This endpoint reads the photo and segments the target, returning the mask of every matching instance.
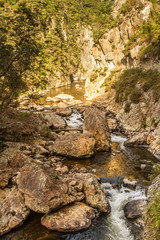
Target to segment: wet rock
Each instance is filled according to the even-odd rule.
[[[48,215],[43,216],[41,219],[41,224],[47,228],[51,230],[62,232],[74,232],[86,229],[91,225],[91,221],[94,217],[95,219],[95,213],[94,209],[90,207],[85,204],[80,202],[77,202],[65,207],[64,207],[60,210],[54,213],[52,213]]]
[[[78,173],[74,176],[79,179],[83,181],[84,186],[85,202],[89,205],[94,208],[96,208],[101,212],[105,212],[110,213],[110,206],[107,198],[99,182],[98,181],[97,177],[92,174],[86,173],[87,174],[80,173]]]
[[[46,126],[59,129],[64,129],[66,127],[66,123],[64,119],[58,115],[53,112],[44,112],[46,113],[41,113],[40,115],[45,126]]]
[[[66,117],[71,115],[73,111],[72,109],[67,108],[65,109],[58,109],[57,108],[56,113],[61,116]]]
[[[148,132],[143,132],[145,133],[140,133],[132,137],[126,141],[125,141],[124,145],[127,146],[132,146],[130,147],[134,146],[143,145],[147,145],[147,140]]]
[[[124,210],[124,211],[126,218],[130,220],[134,220],[142,216],[142,215],[145,211],[146,204],[146,200],[134,200],[129,202],[125,205]]]
[[[130,181],[129,179],[125,178],[124,177],[123,182],[124,187],[126,187],[130,189],[135,190],[135,189],[137,185],[137,181]]]
[[[88,108],[90,109],[86,109],[84,113],[84,118],[83,133],[90,133],[94,135],[96,141],[96,145],[95,146],[97,151],[109,151],[110,147],[110,135],[108,127],[106,118],[105,113],[97,109],[93,108]]]
[[[23,224],[25,220],[28,216],[30,212],[29,208],[26,207],[24,198],[22,193],[19,192],[16,187],[9,188],[7,188],[3,190],[0,190],[0,236],[19,226]]]
[[[43,213],[47,213],[53,210],[55,210],[63,206],[75,201],[80,201],[84,198],[84,194],[81,192],[77,192],[76,187],[70,186],[66,179],[62,176],[60,176],[58,172],[53,168],[45,166],[46,167],[33,163],[22,168],[17,178],[18,189],[24,194],[25,200],[26,205],[31,209],[36,212]]]
[[[88,137],[82,134],[78,133],[74,134],[75,133],[69,133],[66,135],[59,136],[59,138],[55,140],[54,144],[48,147],[49,150],[52,154],[55,153],[59,155],[71,157],[82,158],[87,158],[94,154],[94,150],[95,142],[94,138]]]

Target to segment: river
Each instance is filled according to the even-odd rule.
[[[75,160],[71,159],[66,160],[65,164],[69,167],[77,165],[79,167],[86,167],[88,171],[93,173],[102,178],[109,178],[111,183],[117,182],[122,176],[133,181],[136,180],[138,184],[137,190],[131,190],[123,186],[119,188],[113,188],[112,184],[108,183],[101,183],[104,190],[108,196],[112,210],[110,215],[102,214],[96,219],[94,220],[92,225],[88,230],[73,234],[66,234],[49,231],[40,224],[40,220],[41,216],[38,214],[32,213],[24,224],[24,225],[14,230],[1,238],[3,240],[63,240],[61,239],[68,240],[134,240],[134,237],[127,226],[123,209],[124,205],[129,201],[135,199],[146,199],[145,192],[145,187],[148,183],[148,180],[141,170],[135,167],[139,162],[139,160],[148,160],[156,163],[155,157],[145,148],[140,147],[138,148],[132,148],[124,147],[124,142],[127,138],[119,134],[112,134],[111,137],[112,144],[111,148],[112,150],[108,153],[102,152],[95,154],[92,158],[83,160]],[[48,95],[52,97],[60,93],[65,93],[74,95],[74,97],[83,101],[84,83],[76,87],[75,82],[72,86],[62,88],[64,89],[53,90]],[[68,125],[71,126],[76,127],[83,124],[83,118],[75,111],[67,121]],[[41,101],[45,101],[44,97]],[[74,92],[78,91],[78,93]]]

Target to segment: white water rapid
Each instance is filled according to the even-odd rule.
[[[67,125],[67,126],[75,128],[78,128],[82,126],[83,125],[83,121],[84,121],[81,114],[79,112],[75,110],[74,112],[73,110],[73,112],[70,116],[65,118]]]
[[[107,220],[108,223],[106,225],[107,229],[106,230],[106,235],[105,240],[134,240],[134,236],[132,235],[131,235],[130,231],[127,226],[126,223],[124,215],[124,211],[123,209],[126,203],[132,200],[145,199],[146,199],[145,192],[144,188],[138,187],[137,186],[136,190],[131,190],[122,186],[119,190],[112,187],[111,184],[106,183],[102,183],[102,187],[104,188],[105,192],[110,194],[109,200],[111,207],[111,213]]]

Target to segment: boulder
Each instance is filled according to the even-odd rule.
[[[53,167],[49,167],[36,164],[32,162],[32,164],[24,166],[17,177],[17,181],[18,189],[24,194],[25,200],[26,205],[31,209],[36,212],[41,213],[48,213],[53,210],[56,210],[61,207],[75,201],[80,201],[84,199],[84,194],[80,191],[76,189],[76,186],[72,186],[68,183],[72,180],[68,180],[62,176],[60,176],[58,172]]]
[[[76,232],[81,230],[86,229],[91,225],[91,221],[94,217],[95,219],[95,213],[94,209],[81,202],[77,202],[65,207],[54,213],[51,213],[42,217],[41,220],[41,224],[47,228],[51,230],[62,232]]]
[[[30,212],[29,208],[26,207],[24,198],[23,194],[18,191],[16,187],[11,187],[13,188],[5,188],[4,190],[0,190],[0,236],[19,226],[23,224],[25,220],[28,216]]]
[[[78,133],[68,133],[70,134],[59,136],[55,141],[53,145],[49,146],[48,145],[48,150],[52,152],[50,153],[55,153],[59,155],[71,157],[82,158],[87,158],[94,154],[95,139],[93,137],[85,136],[84,134]]]
[[[64,108],[58,108],[60,109],[56,109],[56,114],[57,114],[64,117],[70,116],[72,114],[73,110],[68,108],[62,109]]]
[[[3,188],[7,186],[8,184],[9,179],[13,177],[19,170],[21,168],[26,164],[31,162],[31,159],[27,156],[21,151],[11,147],[6,149],[1,153],[0,160],[0,188]]]
[[[84,114],[84,118],[83,133],[90,133],[94,136],[96,141],[96,145],[95,146],[97,151],[109,151],[110,147],[110,135],[108,127],[107,120],[105,115],[106,114],[101,111],[97,109],[93,108],[89,108],[85,110]]]
[[[115,131],[117,128],[118,127],[117,120],[112,118],[108,118],[107,120],[109,129],[112,131]]]
[[[134,220],[142,216],[142,215],[145,211],[146,205],[146,200],[133,200],[129,202],[125,205],[124,210],[126,218],[130,220]]]
[[[110,206],[107,198],[96,176],[92,174],[86,173],[78,173],[74,176],[78,179],[83,181],[84,187],[85,200],[86,204],[90,205],[92,207],[97,209],[101,212],[111,213],[110,212]]]
[[[127,146],[132,147],[140,145],[147,145],[147,140],[148,132],[143,132],[145,133],[141,133],[137,134],[130,138],[126,141],[125,141],[124,145]]]
[[[46,113],[41,113],[40,115],[43,123],[44,123],[45,126],[50,127],[57,129],[64,129],[66,127],[66,123],[64,119],[60,116],[56,114],[53,112],[44,112]]]

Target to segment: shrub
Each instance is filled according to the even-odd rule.
[[[141,96],[142,96],[141,90],[137,88],[135,88],[132,92],[130,96],[131,103],[132,102],[136,104],[138,104]]]
[[[92,73],[90,77],[90,81],[93,82],[98,78],[98,74],[99,73],[96,72]]]
[[[138,68],[134,68],[132,69],[128,69],[126,70],[119,76],[117,81],[114,86],[116,91],[116,102],[123,102],[128,100],[129,99],[134,103],[138,103],[142,94],[141,90],[134,87],[138,84],[141,86],[144,91],[152,90],[155,101],[158,101],[160,98],[160,71],[151,69],[143,71],[142,69]]]
[[[143,119],[141,125],[141,127],[145,129],[147,126],[146,119]]]
[[[130,107],[131,103],[127,101],[125,104],[124,110],[126,114],[127,113],[130,111]]]

